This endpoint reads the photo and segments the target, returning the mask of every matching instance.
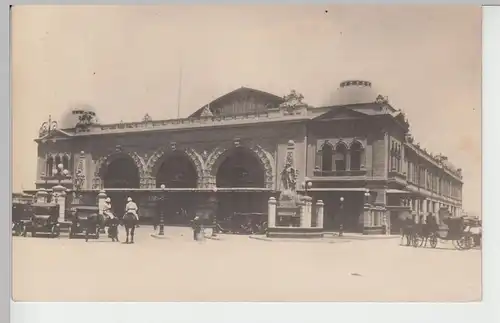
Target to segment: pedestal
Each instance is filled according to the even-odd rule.
[[[98,195],[98,202],[99,214],[101,214],[102,215],[104,211],[105,201],[105,200],[107,197],[107,196],[104,190],[101,190]]]
[[[268,201],[268,228],[274,228],[276,225],[276,208],[277,202],[275,198],[274,197],[270,197]]]
[[[303,228],[310,228],[311,226],[311,218],[312,220],[311,212],[312,206],[311,197],[305,195],[300,203],[300,227]]]
[[[59,213],[58,222],[61,222],[60,223],[65,221],[65,214],[66,194],[66,188],[60,185],[56,185],[58,186],[53,187],[53,191],[55,202],[55,203],[59,205]]]
[[[324,203],[322,200],[318,200],[316,204],[316,227],[323,229],[324,221]]]
[[[48,193],[44,188],[42,188],[38,190],[36,194],[36,202],[39,203],[45,203],[47,202],[47,198],[49,194]]]
[[[372,225],[371,221],[372,217],[372,212],[371,207],[369,204],[365,204],[364,207],[364,217],[363,230],[363,234],[365,235],[369,234],[369,229]]]

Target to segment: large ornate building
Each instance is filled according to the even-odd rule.
[[[153,120],[147,115],[140,122],[109,124],[99,124],[95,111],[82,109],[65,116],[58,126],[52,121],[44,124],[37,139],[38,147],[37,189],[44,188],[49,190],[58,183],[82,195],[95,197],[100,190],[105,190],[117,208],[122,208],[126,196],[133,196],[140,206],[142,217],[154,216],[156,211],[151,196],[163,184],[167,187],[162,191],[169,196],[172,213],[177,207],[196,208],[197,194],[215,190],[219,198],[219,214],[241,211],[265,212],[268,198],[282,190],[281,175],[286,163],[287,152],[294,151],[293,160],[288,160],[288,166],[294,170],[296,191],[324,201],[324,229],[333,229],[342,222],[345,230],[364,231],[390,226],[396,231],[399,215],[409,210],[416,216],[445,207],[453,214],[458,215],[461,209],[462,179],[461,170],[452,166],[445,156],[431,154],[417,144],[409,133],[409,125],[403,113],[390,105],[387,98],[374,91],[370,82],[353,80],[343,82],[331,98],[331,104],[323,107],[312,107],[303,102],[303,97],[294,91],[284,97],[249,88],[239,88],[211,102],[186,118],[167,120]],[[378,210],[367,220],[362,213],[367,204]],[[58,167],[61,163],[69,176],[58,176]]]

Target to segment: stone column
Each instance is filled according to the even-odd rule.
[[[99,214],[103,214],[104,208],[105,200],[107,197],[107,196],[104,190],[101,190],[98,195],[98,202]]]
[[[317,215],[316,222],[316,227],[321,228],[323,228],[324,214],[324,203],[322,200],[318,200],[316,204],[316,217]]]
[[[304,200],[302,199],[297,203],[299,207],[300,217],[300,228],[305,227],[306,217],[306,204]]]
[[[36,194],[36,202],[39,203],[45,203],[47,202],[48,192],[43,188],[42,188],[38,190]]]
[[[368,234],[368,233],[367,229],[371,227],[372,225],[372,220],[371,222],[372,217],[371,210],[371,206],[368,204],[364,204],[364,223],[363,234]]]
[[[300,226],[303,228],[310,228],[311,226],[312,214],[311,216],[312,210],[312,198],[308,196],[304,196],[303,199],[303,207],[302,205],[303,211],[301,211],[301,217]]]
[[[276,227],[276,210],[277,202],[275,198],[274,197],[270,197],[268,201],[268,228],[272,228]]]
[[[59,215],[58,222],[64,222],[65,218],[65,214],[66,194],[66,188],[61,185],[57,185],[53,187],[53,192],[55,203],[59,205]]]
[[[423,199],[422,202],[423,200],[422,207],[422,212],[421,212],[423,216],[422,219],[422,223],[426,224],[427,208],[427,199]]]

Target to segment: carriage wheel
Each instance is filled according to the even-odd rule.
[[[464,248],[465,250],[469,250],[469,249],[473,248],[474,244],[474,243],[473,239],[471,235],[465,235],[463,236],[464,244]]]
[[[458,250],[462,250],[466,249],[466,245],[467,243],[466,238],[465,236],[461,236],[458,240],[453,240],[454,247]]]
[[[412,243],[413,247],[420,247],[423,243],[424,240],[422,236],[419,235],[421,234],[414,234],[412,238]]]
[[[437,236],[435,234],[431,234],[429,237],[429,241],[430,245],[432,248],[436,248],[438,241]]]

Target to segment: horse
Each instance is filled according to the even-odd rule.
[[[119,219],[116,217],[113,218],[107,217],[105,221],[105,226],[108,226],[108,237],[112,239],[112,242],[119,242],[118,233]]]
[[[403,223],[402,228],[401,226],[400,232],[401,236],[400,245],[403,245],[404,238],[406,238],[406,246],[408,246],[411,244],[414,233],[415,225],[412,219],[411,218],[407,218]]]
[[[138,221],[135,215],[129,212],[125,213],[125,214],[122,219],[122,223],[125,227],[126,233],[126,243],[134,243],[134,236],[136,225]],[[130,242],[129,241],[129,235],[130,237]]]

